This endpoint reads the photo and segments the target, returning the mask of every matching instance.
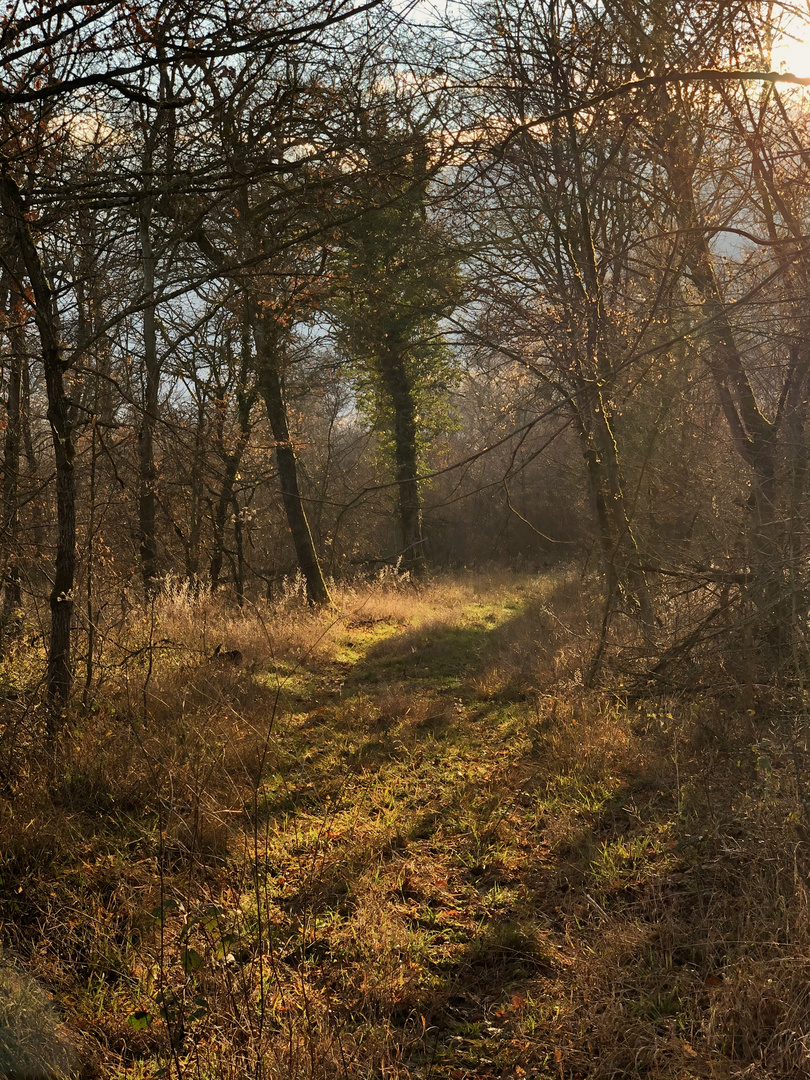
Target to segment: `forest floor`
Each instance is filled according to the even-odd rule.
[[[108,642],[92,707],[70,711],[60,743],[43,761],[43,716],[26,694],[38,663],[30,648],[6,661],[0,763],[0,914],[4,955],[0,973],[0,1075],[213,1078],[456,1080],[468,1078],[781,1077],[810,1075],[810,923],[808,919],[808,836],[797,807],[798,749],[759,698],[746,701],[718,671],[715,688],[669,697],[620,685],[586,692],[581,677],[598,614],[578,576],[463,576],[412,589],[384,576],[373,586],[340,591],[334,611],[312,614],[294,597],[245,615],[177,589],[147,612],[132,613],[116,644]]]

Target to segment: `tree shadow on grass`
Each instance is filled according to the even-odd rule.
[[[440,688],[457,685],[474,671],[482,655],[492,641],[493,627],[483,625],[456,627],[442,626],[411,630],[373,645],[354,668],[344,684],[344,694],[372,684],[410,682],[421,688],[427,683]]]
[[[504,689],[511,680],[516,698],[526,693],[527,683],[542,679],[544,665],[550,668],[556,655],[576,642],[581,649],[589,632],[586,591],[579,582],[563,578],[539,594],[491,605],[489,611],[483,604],[468,613],[462,625],[454,625],[441,618],[374,643],[347,675],[343,688],[344,696],[372,685],[408,682],[416,690],[432,686],[438,691],[454,690],[497,676]],[[554,608],[574,610],[573,626],[566,626],[554,613]],[[494,614],[496,610],[510,612],[504,617]]]
[[[695,825],[680,814],[669,746],[659,731],[635,730],[631,716],[615,708],[587,719],[562,716],[537,718],[526,704],[511,707],[515,742],[511,751],[500,702],[481,701],[446,720],[441,741],[431,734],[427,777],[436,761],[436,783],[394,836],[378,834],[372,844],[347,836],[318,862],[317,880],[306,881],[293,903],[300,909],[338,910],[346,934],[335,947],[327,935],[301,955],[311,974],[314,953],[322,950],[324,984],[337,1001],[352,1000],[353,1022],[384,1023],[410,1047],[408,1065],[442,1077],[460,1069],[475,1075],[513,1075],[581,1077],[619,1075],[671,1076],[702,1053],[699,1033],[713,1022],[714,988],[744,913],[734,892],[745,888],[730,847],[721,837],[694,836]],[[418,749],[419,733],[402,717],[377,742],[373,761],[355,763],[374,774],[405,740]],[[492,732],[492,748],[505,755],[489,777],[477,778],[473,735],[485,741]],[[433,1033],[416,1046],[411,1036],[416,1017]],[[347,928],[369,902],[374,917],[364,916],[363,933]],[[455,771],[468,737],[468,776]],[[454,769],[442,771],[445,750]]]
[[[316,861],[317,871],[288,902],[299,909],[337,910],[347,929],[338,953],[325,936],[319,947],[332,968],[323,975],[338,999],[349,993],[356,1015],[402,1030],[402,1046],[417,1016],[434,1034],[413,1051],[413,1066],[438,1077],[465,1068],[472,1075],[591,1076],[676,1074],[684,1061],[666,1058],[674,1031],[699,1032],[713,1006],[703,982],[721,962],[734,925],[715,927],[712,905],[698,906],[706,894],[733,903],[714,866],[730,857],[719,841],[711,844],[711,865],[703,851],[690,853],[692,825],[680,815],[669,745],[660,730],[638,731],[626,709],[594,697],[571,699],[541,716],[531,672],[532,650],[549,654],[564,638],[545,601],[529,601],[502,622],[484,616],[465,625],[429,624],[374,644],[344,680],[345,723],[351,722],[351,701],[365,700],[364,720],[342,762],[348,776],[381,780],[406,807],[395,834],[376,833],[373,841],[345,837]],[[364,922],[369,941],[347,927],[369,902],[376,914]],[[391,982],[390,990],[366,991],[381,971]],[[408,769],[385,778],[385,767],[402,759]]]
[[[574,814],[565,836],[550,842],[541,824],[531,831],[509,823],[543,787],[537,769],[541,753],[533,749],[517,754],[489,792],[463,778],[447,786],[436,801],[414,817],[410,828],[359,856],[347,851],[322,860],[318,884],[310,880],[296,903],[340,907],[348,920],[362,903],[370,866],[376,866],[376,889],[388,887],[378,921],[390,920],[393,957],[353,942],[332,958],[332,972],[344,971],[334,986],[341,995],[342,980],[361,964],[371,965],[364,986],[383,970],[393,986],[358,1007],[370,1017],[384,1013],[395,1031],[420,1015],[433,1030],[433,1042],[414,1052],[414,1068],[430,1061],[467,1070],[529,1068],[532,1076],[544,1061],[536,1031],[553,1036],[552,1012],[557,1008],[566,1040],[577,1031],[582,1044],[575,1055],[567,1055],[564,1076],[585,1076],[583,1046],[608,1036],[589,1033],[589,993],[605,995],[593,1005],[610,1009],[608,982],[638,982],[631,1020],[636,1041],[626,1054],[653,1052],[672,1016],[692,1022],[696,1008],[707,1009],[693,971],[710,960],[683,949],[676,956],[655,923],[670,909],[682,928],[688,925],[690,896],[679,882],[679,866],[663,849],[646,856],[635,840],[655,833],[674,812],[671,802],[656,801],[653,780],[642,771],[625,777],[598,808]],[[609,881],[603,852],[624,843],[620,882]],[[400,969],[411,972],[410,982],[399,988],[394,984]],[[496,794],[507,813],[500,815],[489,803]],[[615,1061],[624,1061],[619,1045],[610,1049]],[[331,946],[326,938],[319,944],[328,960]],[[639,810],[643,794],[650,795],[648,810]],[[622,934],[621,955],[609,956]],[[621,1020],[617,1004],[614,1033],[618,1037]],[[633,850],[639,852],[639,866],[633,866]]]

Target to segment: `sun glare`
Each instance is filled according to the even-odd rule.
[[[801,23],[792,28],[790,32],[782,35],[777,41],[772,50],[772,65],[774,69],[802,77],[810,77],[810,25]]]

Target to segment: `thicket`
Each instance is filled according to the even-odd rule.
[[[497,969],[499,1002],[520,1038],[558,1041],[526,1060],[550,1075],[586,1075],[585,1046],[626,1070],[674,1068],[655,1040],[680,1046],[677,1068],[801,1071],[807,1063],[798,953],[804,947],[807,715],[809,302],[807,92],[801,79],[773,70],[773,48],[806,28],[790,5],[510,1],[405,10],[391,0],[322,3],[80,4],[18,4],[0,14],[0,663],[0,805],[9,852],[2,865],[4,939],[44,982],[71,994],[70,965],[98,987],[98,1015],[118,1017],[104,1068],[236,1071],[296,1076],[358,1073],[431,1076],[452,1065],[450,1021],[482,1027],[464,981]],[[558,1039],[541,1007],[527,1018],[517,954],[544,977],[584,960],[582,904],[611,929],[615,902],[654,953],[650,927],[682,877],[721,863],[736,842],[750,856],[758,842],[775,845],[751,891],[761,898],[771,869],[782,908],[748,933],[723,867],[723,932],[683,956],[673,938],[662,954],[676,974],[613,1015],[606,969],[592,974],[606,1026],[598,1039],[557,994]],[[546,893],[518,869],[519,851],[540,850],[496,805],[540,809],[504,775],[468,817],[444,770],[479,753],[502,754],[545,787],[541,816],[553,833],[544,867],[570,895],[555,926],[527,925],[526,898]],[[508,937],[488,900],[484,937],[467,923],[437,931],[439,886],[407,885],[459,835],[462,861],[441,871],[475,908],[474,880],[511,893]],[[362,887],[323,879],[334,814],[346,812],[377,838],[344,854]],[[766,984],[744,1006],[744,973],[779,965],[796,996],[752,1020]],[[420,783],[442,788],[424,836],[397,819],[395,790],[417,814]],[[346,809],[344,788],[375,769],[392,772],[368,813]],[[78,1068],[53,1022],[29,1035],[51,1041],[52,1072]],[[10,966],[10,999],[45,1014],[41,990]],[[471,955],[448,976],[433,948],[466,935]],[[642,1028],[635,1051],[607,1054],[631,1013]],[[28,1068],[2,1031],[28,1031],[19,1015],[0,1024],[0,1053]],[[572,750],[580,722],[594,759],[581,776]],[[435,775],[412,764],[441,728]],[[475,587],[467,576],[508,570],[528,578]],[[40,963],[14,927],[43,928]],[[77,913],[84,874],[92,883],[92,920]],[[50,905],[48,883],[68,879],[65,905]],[[433,912],[402,923],[412,898]],[[312,808],[311,836],[289,839]],[[318,919],[336,927],[328,949]],[[499,1068],[528,1069],[508,1053]],[[413,867],[403,852],[424,841]]]

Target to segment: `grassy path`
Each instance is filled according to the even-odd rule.
[[[807,919],[787,760],[736,740],[734,718],[713,704],[637,700],[578,689],[576,671],[584,659],[576,583],[509,579],[350,596],[335,617],[280,612],[274,624],[193,619],[186,644],[152,673],[144,712],[120,723],[124,705],[102,704],[78,726],[56,789],[31,788],[5,809],[2,914],[18,954],[55,995],[87,1075],[244,1077],[460,1080],[470,1077],[709,1077],[806,1075]],[[213,632],[241,648],[247,661],[238,668],[181,659],[210,653]],[[167,612],[161,632],[180,637],[179,615]],[[27,848],[28,820],[47,844]]]
[[[280,868],[279,909],[300,912],[301,961],[315,985],[331,996],[332,1008],[344,1009],[347,1028],[378,1044],[379,1061],[396,1059],[405,1076],[530,1076],[723,1075],[723,1055],[706,1049],[716,1014],[732,1003],[724,998],[729,935],[741,921],[750,884],[711,816],[711,762],[718,749],[683,747],[676,763],[677,725],[658,702],[630,709],[616,699],[538,685],[538,662],[551,628],[543,597],[513,590],[469,600],[441,616],[412,624],[353,620],[334,658],[334,690],[291,718],[266,810],[274,825],[271,857]],[[284,829],[277,828],[282,807],[296,808]],[[728,1045],[730,1065],[743,1030]]]

